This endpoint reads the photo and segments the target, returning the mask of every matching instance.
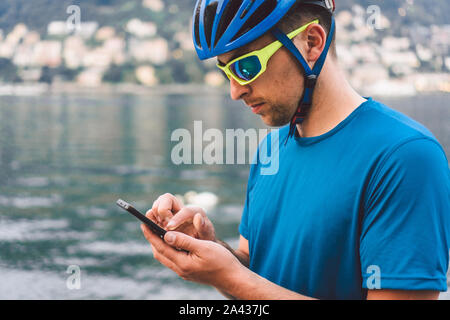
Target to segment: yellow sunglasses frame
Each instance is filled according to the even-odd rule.
[[[246,85],[256,80],[260,75],[266,71],[267,64],[269,60],[283,45],[280,41],[277,40],[261,49],[257,50],[251,52],[234,59],[228,63],[224,66],[222,66],[218,63],[215,65],[224,72],[228,79],[232,78],[241,85]],[[246,81],[241,79],[237,76],[231,71],[230,66],[237,61],[246,58],[250,56],[256,56],[260,62],[261,68],[257,75],[250,80]],[[291,32],[287,36],[290,40],[303,31],[312,24],[318,24],[319,20],[317,19]]]

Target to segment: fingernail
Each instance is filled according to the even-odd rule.
[[[176,236],[172,233],[168,232],[170,233],[166,233],[165,237],[165,241],[168,243],[170,243],[170,244],[175,242],[175,240]]]
[[[167,229],[171,229],[175,227],[175,222],[171,220],[167,225]]]

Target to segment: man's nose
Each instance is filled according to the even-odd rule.
[[[240,85],[237,81],[232,78],[230,78],[230,95],[233,100],[236,100],[243,99],[244,96],[250,92],[250,90],[251,90],[249,85]]]

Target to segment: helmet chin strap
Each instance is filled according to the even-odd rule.
[[[319,58],[316,62],[312,70],[311,69],[302,55],[293,43],[282,31],[275,27],[272,31],[273,35],[290,51],[299,62],[303,68],[304,80],[304,91],[297,109],[290,122],[289,134],[286,139],[285,144],[286,144],[289,138],[293,136],[297,125],[302,123],[311,109],[313,93],[319,76],[325,62],[335,30],[335,22],[333,16],[332,18],[330,31],[327,38],[325,46]]]

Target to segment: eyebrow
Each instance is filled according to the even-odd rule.
[[[244,54],[241,52],[244,50],[237,50],[231,57],[229,60],[229,61],[233,61],[236,58]],[[217,61],[220,66],[224,66],[228,63],[224,63],[219,60],[219,58],[217,58]]]

